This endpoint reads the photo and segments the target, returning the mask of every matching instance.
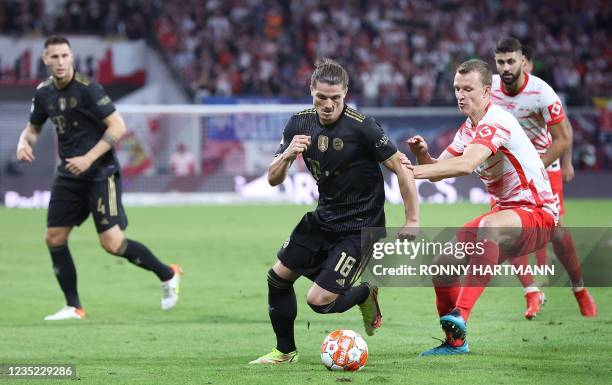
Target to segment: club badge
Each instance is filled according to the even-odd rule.
[[[324,135],[320,135],[318,138],[318,148],[321,152],[325,152],[328,148],[329,139],[328,137]]]

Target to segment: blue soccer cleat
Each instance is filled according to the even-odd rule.
[[[454,340],[457,339],[465,339],[467,333],[467,329],[466,322],[460,314],[458,310],[454,310],[454,311],[441,317],[440,322],[442,329],[446,332],[448,337]]]
[[[455,347],[449,344],[448,341],[443,341],[442,344],[437,347],[427,350],[421,353],[420,356],[448,355],[452,355],[465,354],[469,353],[469,346],[467,341],[463,341],[462,345]]]

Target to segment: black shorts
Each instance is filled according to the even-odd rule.
[[[78,226],[86,220],[90,213],[92,213],[97,232],[101,233],[118,224],[122,230],[127,227],[128,221],[121,200],[122,191],[120,173],[109,176],[106,180],[94,181],[83,180],[59,176],[55,179],[52,189],[47,215],[47,227],[67,227]]]
[[[359,277],[362,270],[362,256],[361,233],[332,233],[321,230],[313,215],[310,211],[302,219],[295,228],[289,238],[283,245],[277,255],[282,264],[297,274],[305,276],[321,287],[333,293],[339,294],[349,289]]]

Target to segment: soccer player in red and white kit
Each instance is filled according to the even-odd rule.
[[[518,256],[537,250],[547,243],[558,218],[558,212],[544,166],[536,150],[516,119],[509,113],[490,102],[492,75],[490,68],[484,61],[473,59],[459,65],[454,78],[454,89],[460,111],[468,117],[456,134],[453,141],[436,160],[430,156],[426,142],[420,135],[409,139],[408,143],[419,164],[415,166],[403,159],[404,163],[413,170],[415,178],[435,180],[466,175],[475,172],[485,184],[488,191],[498,203],[490,211],[465,224],[457,234],[457,241],[479,243],[484,251],[479,255],[474,253],[468,257],[470,265],[492,266],[514,255]],[[466,339],[466,323],[471,311],[492,275],[476,275],[475,270],[468,271],[462,286],[458,277],[445,277],[443,282],[437,276],[433,278],[440,323],[446,335],[444,342],[439,346],[421,353],[421,355],[444,355],[469,353],[469,348]]]
[[[540,155],[547,171],[560,216],[564,214],[563,199],[563,180],[569,181],[573,176],[573,168],[571,161],[571,127],[565,113],[560,99],[551,87],[541,79],[524,70],[525,60],[520,41],[510,37],[499,40],[495,52],[495,59],[498,75],[494,75],[491,93],[492,102],[514,115]],[[573,292],[583,316],[595,316],[597,312],[596,304],[584,284],[574,242],[569,231],[560,223],[551,240],[555,254],[569,275]],[[544,296],[534,283],[532,276],[518,276],[524,287],[527,304],[526,318],[533,319],[539,312]],[[538,250],[538,263],[545,263],[546,259],[544,251]],[[515,264],[527,264],[527,255],[521,259],[514,259]],[[561,165],[560,159],[563,156]]]

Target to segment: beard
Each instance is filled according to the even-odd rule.
[[[521,70],[519,69],[515,74],[507,72],[502,74],[500,77],[504,84],[509,85],[514,84],[519,78],[521,74]]]

